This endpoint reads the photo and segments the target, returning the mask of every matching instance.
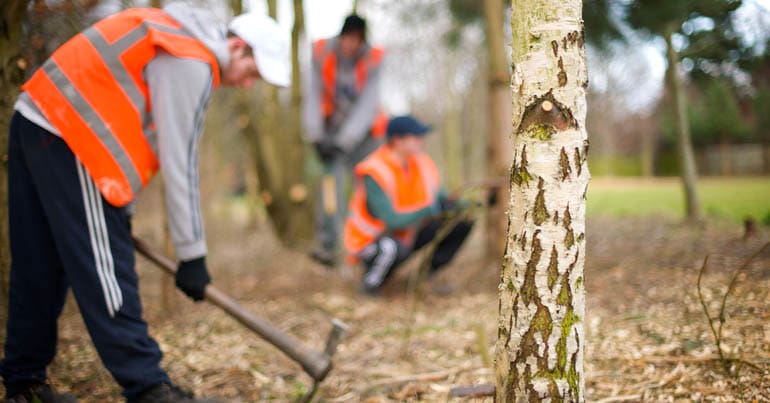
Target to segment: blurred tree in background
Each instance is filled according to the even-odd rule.
[[[0,17],[0,78],[3,82],[0,91],[0,219],[0,340],[5,341],[5,324],[7,319],[10,254],[8,238],[7,181],[7,156],[8,134],[10,119],[13,113],[13,105],[18,95],[18,88],[23,83],[25,71],[28,66],[28,62],[22,58],[21,36],[23,19],[26,14],[27,0],[9,0],[4,3]]]
[[[756,137],[764,145],[763,160],[765,173],[770,175],[770,113],[767,112],[770,111],[770,87],[760,87],[753,101],[752,106],[755,119],[753,130]]]
[[[486,174],[488,178],[505,178],[510,169],[511,161],[509,150],[513,147],[511,121],[510,117],[511,109],[509,58],[509,47],[505,42],[504,23],[507,19],[506,7],[510,7],[510,0],[486,0],[482,2],[466,0],[449,0],[449,9],[454,20],[453,28],[447,33],[447,43],[450,49],[456,46],[460,39],[464,27],[473,24],[481,24],[484,28],[487,59],[487,82],[486,95],[487,99]],[[505,218],[506,202],[509,198],[509,189],[502,185],[497,191],[497,199],[503,202],[488,208],[486,221],[487,253],[491,260],[495,260],[502,256],[507,223]]]
[[[57,2],[18,0],[8,0],[3,2],[0,18],[0,79],[2,83],[0,87],[0,168],[0,333],[4,341],[8,291],[8,280],[10,265],[10,252],[8,238],[7,185],[7,152],[9,124],[14,111],[13,106],[19,94],[21,83],[60,45],[95,20],[91,11],[98,5],[98,0],[68,0]]]
[[[745,74],[741,69],[752,56],[753,45],[744,40],[736,28],[735,12],[743,3],[738,0],[677,0],[673,1],[651,0],[620,1],[606,0],[590,0],[585,6],[588,40],[600,49],[608,49],[618,42],[624,42],[629,46],[639,46],[629,37],[640,36],[650,42],[660,38],[665,42],[666,74],[666,92],[670,98],[674,115],[672,119],[678,150],[679,172],[683,180],[688,219],[698,219],[701,215],[695,184],[697,174],[692,139],[694,134],[701,145],[716,135],[722,145],[736,139],[745,139],[746,131],[738,122],[745,120],[740,104],[740,86],[749,87],[741,80]],[[723,116],[715,116],[707,111],[722,108]],[[691,100],[700,97],[695,108],[687,107]],[[697,129],[691,133],[691,124]]]
[[[752,129],[754,138],[764,146],[763,153],[764,174],[770,174],[770,112],[770,72],[770,54],[767,53],[770,48],[770,39],[762,45],[762,52],[757,52],[757,56],[745,64],[750,73],[752,82],[756,91],[751,101],[751,109],[754,116],[754,120]],[[770,21],[768,21],[768,26],[764,27],[770,31]]]
[[[671,95],[674,106],[679,158],[684,189],[687,219],[698,220],[701,216],[701,209],[695,185],[697,175],[687,108],[688,103],[679,69],[679,62],[682,54],[692,58],[698,57],[708,61],[716,51],[708,43],[732,42],[728,36],[717,33],[708,33],[714,31],[688,29],[686,24],[693,24],[701,18],[727,21],[727,15],[741,5],[740,1],[707,0],[703,1],[683,0],[664,1],[656,0],[636,0],[629,4],[627,20],[633,28],[663,37],[666,41],[667,79],[667,88]],[[675,41],[680,42],[679,48],[675,47]]]
[[[293,68],[289,104],[281,100],[277,89],[271,86],[262,85],[258,95],[248,91],[241,91],[239,96],[242,101],[237,104],[239,126],[250,143],[258,178],[259,195],[266,208],[275,233],[284,244],[291,247],[300,246],[312,239],[313,210],[310,203],[312,199],[308,193],[309,186],[306,177],[305,149],[301,134],[300,116],[300,89],[298,53],[299,49],[299,38],[304,29],[302,1],[294,1],[294,25],[292,36],[292,52]],[[277,4],[275,0],[268,0],[268,12],[274,19],[277,14]]]

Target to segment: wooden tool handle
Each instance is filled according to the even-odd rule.
[[[332,365],[330,355],[308,349],[292,337],[278,329],[268,322],[247,311],[231,297],[210,284],[205,287],[204,295],[206,300],[220,308],[232,317],[267,341],[275,346],[293,360],[300,364],[305,371],[318,383],[325,378],[331,369]],[[136,250],[159,267],[169,275],[174,276],[176,272],[176,262],[154,249],[143,240],[133,237]]]

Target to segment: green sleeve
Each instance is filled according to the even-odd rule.
[[[388,230],[397,230],[405,228],[418,223],[424,218],[429,216],[434,212],[435,206],[429,206],[412,212],[404,213],[399,213],[394,210],[388,197],[379,185],[369,176],[364,177],[366,193],[366,205],[368,210],[371,215],[385,222],[386,226]]]

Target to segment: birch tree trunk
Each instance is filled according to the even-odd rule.
[[[27,0],[9,0],[4,4],[0,17],[0,80],[2,84],[0,88],[0,339],[4,344],[8,305],[9,276],[10,264],[10,250],[8,233],[7,154],[9,127],[11,117],[14,112],[13,105],[19,93],[19,88],[23,81],[27,62],[21,58],[21,47],[19,42],[22,22],[26,14]]]
[[[513,142],[510,134],[511,130],[511,117],[508,67],[506,58],[503,25],[504,4],[502,0],[485,0],[484,5],[487,34],[486,32],[489,60],[488,107],[488,122],[487,169],[488,175],[494,178],[507,176],[510,165],[510,154],[506,151],[511,149]],[[502,202],[489,207],[487,214],[487,256],[492,260],[498,261],[502,255],[505,243],[506,222],[505,217],[506,206]],[[509,189],[502,187],[498,189],[497,200],[509,200]]]
[[[669,82],[669,87],[675,104],[677,141],[680,165],[680,174],[683,184],[686,207],[686,216],[689,221],[698,221],[701,215],[699,199],[696,188],[696,168],[687,112],[687,102],[685,98],[680,77],[677,70],[678,64],[678,56],[672,44],[673,29],[665,34],[665,38],[667,45],[667,74]]]
[[[581,0],[514,0],[512,6],[512,23],[514,159],[511,175],[511,190],[508,235],[499,290],[499,317],[495,369],[497,402],[562,401],[585,401],[583,369],[585,296],[583,272],[585,257],[585,199],[589,176],[587,161],[588,141],[585,127],[587,74],[586,70]]]

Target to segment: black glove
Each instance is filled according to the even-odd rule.
[[[205,256],[187,261],[183,261],[179,263],[175,278],[175,282],[176,286],[196,302],[203,300],[205,287],[212,281],[207,270],[205,262]]]
[[[325,141],[327,140],[315,143],[315,147],[319,157],[322,162],[327,163],[331,162],[342,150],[338,147],[331,141]]]
[[[496,205],[498,200],[498,195],[500,188],[496,186],[488,189],[487,194],[487,206],[491,207]]]

